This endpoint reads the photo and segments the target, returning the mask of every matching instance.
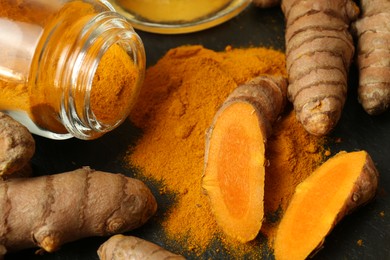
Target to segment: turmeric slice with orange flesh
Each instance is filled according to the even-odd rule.
[[[341,219],[345,216],[374,198],[377,189],[379,174],[369,154],[365,151],[358,151],[356,152],[342,152],[331,158],[322,165],[309,177],[297,186],[295,193],[284,215],[278,228],[274,246],[274,252],[276,260],[280,260],[287,259],[291,260],[298,259],[305,259],[318,250],[323,243],[326,236]]]
[[[281,77],[260,76],[244,85],[238,87],[232,92],[216,114],[212,124],[207,133],[206,140],[205,165],[202,180],[202,186],[210,200],[210,204],[218,224],[226,235],[244,243],[254,239],[260,230],[264,213],[263,206],[265,166],[266,162],[265,155],[266,138],[271,134],[272,124],[283,110],[286,100],[286,80]]]

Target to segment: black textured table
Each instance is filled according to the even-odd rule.
[[[313,259],[390,259],[390,111],[382,115],[374,117],[366,114],[357,101],[357,76],[356,69],[352,66],[349,89],[349,95],[341,119],[332,136],[341,138],[342,142],[332,145],[331,149],[333,153],[342,150],[352,151],[364,149],[370,153],[380,173],[379,193],[375,201],[342,220],[327,238],[322,250]],[[228,45],[236,47],[264,46],[280,50],[284,50],[284,24],[282,12],[279,8],[263,10],[250,6],[235,18],[219,26],[200,32],[182,35],[160,35],[142,32],[138,32],[143,40],[146,50],[148,66],[153,64],[171,48],[187,44],[200,44],[206,47],[220,52]],[[131,170],[122,166],[122,159],[128,145],[136,140],[137,134],[129,122],[125,122],[120,127],[100,138],[92,141],[85,141],[74,139],[62,141],[50,140],[34,135],[37,146],[36,153],[32,161],[35,174],[39,175],[56,173],[73,170],[86,165],[98,170],[114,172],[121,172],[131,176]],[[16,253],[6,255],[6,259],[98,259],[96,249],[108,238],[87,238],[64,245],[58,252],[36,257],[34,248]],[[155,230],[154,224],[149,224],[136,231],[136,235],[146,238],[159,243],[159,230]],[[214,252],[210,249],[201,259],[226,259],[227,255],[223,252]],[[163,211],[165,202],[158,196],[158,192],[153,190]],[[359,240],[363,241],[363,245],[357,245]],[[191,254],[187,258],[194,258]],[[156,187],[151,186],[152,190]]]

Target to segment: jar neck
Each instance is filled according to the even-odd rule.
[[[91,17],[84,17],[74,23],[74,26],[57,39],[51,39],[57,41],[59,46],[47,48],[43,53],[42,60],[45,64],[40,66],[40,70],[53,71],[53,76],[43,76],[45,71],[38,71],[36,83],[42,85],[36,89],[44,94],[39,94],[38,103],[42,102],[50,106],[53,111],[46,113],[43,128],[59,133],[69,134],[80,139],[94,139],[115,128],[126,119],[134,102],[138,95],[138,90],[143,80],[145,68],[145,54],[142,42],[131,26],[122,16],[110,11],[97,14]],[[121,49],[114,55],[110,54],[114,48]],[[130,67],[127,71],[122,65],[121,60]],[[128,95],[123,97],[120,104],[118,95]],[[111,66],[119,66],[117,70],[112,70]],[[54,60],[54,70],[47,67],[53,65]],[[54,43],[48,40],[48,46]],[[109,55],[113,57],[104,58]],[[48,115],[51,119],[47,120]]]

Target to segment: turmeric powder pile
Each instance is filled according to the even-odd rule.
[[[245,245],[239,245],[225,238],[220,231],[211,212],[207,197],[202,192],[201,183],[204,161],[205,133],[219,107],[233,89],[254,77],[264,74],[286,76],[284,53],[275,50],[256,47],[242,49],[227,47],[223,52],[216,52],[200,46],[181,46],[170,50],[153,66],[147,70],[145,80],[136,107],[130,116],[131,121],[143,130],[143,135],[134,146],[130,147],[125,159],[129,166],[139,169],[138,175],[161,183],[161,194],[175,194],[174,204],[170,205],[160,223],[168,239],[179,244],[179,248],[175,248],[175,252],[185,255],[191,252],[197,255],[201,255],[212,246],[215,250],[216,244],[221,245],[220,250],[229,250],[229,254],[249,252],[258,256],[266,251],[267,244],[259,241]],[[267,146],[269,165],[266,170],[265,213],[267,218],[261,231],[271,242],[278,221],[277,214],[285,209],[296,185],[309,174],[323,159],[324,139],[308,135],[295,118],[294,114],[286,111],[286,115],[276,123],[274,133]]]

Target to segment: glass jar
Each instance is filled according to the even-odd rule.
[[[77,0],[73,1],[55,0],[0,0],[0,110],[10,115],[27,127],[32,133],[54,139],[66,139],[72,137],[83,139],[94,139],[114,129],[126,119],[137,98],[145,74],[145,53],[142,41],[125,18],[116,12],[107,1]]]

